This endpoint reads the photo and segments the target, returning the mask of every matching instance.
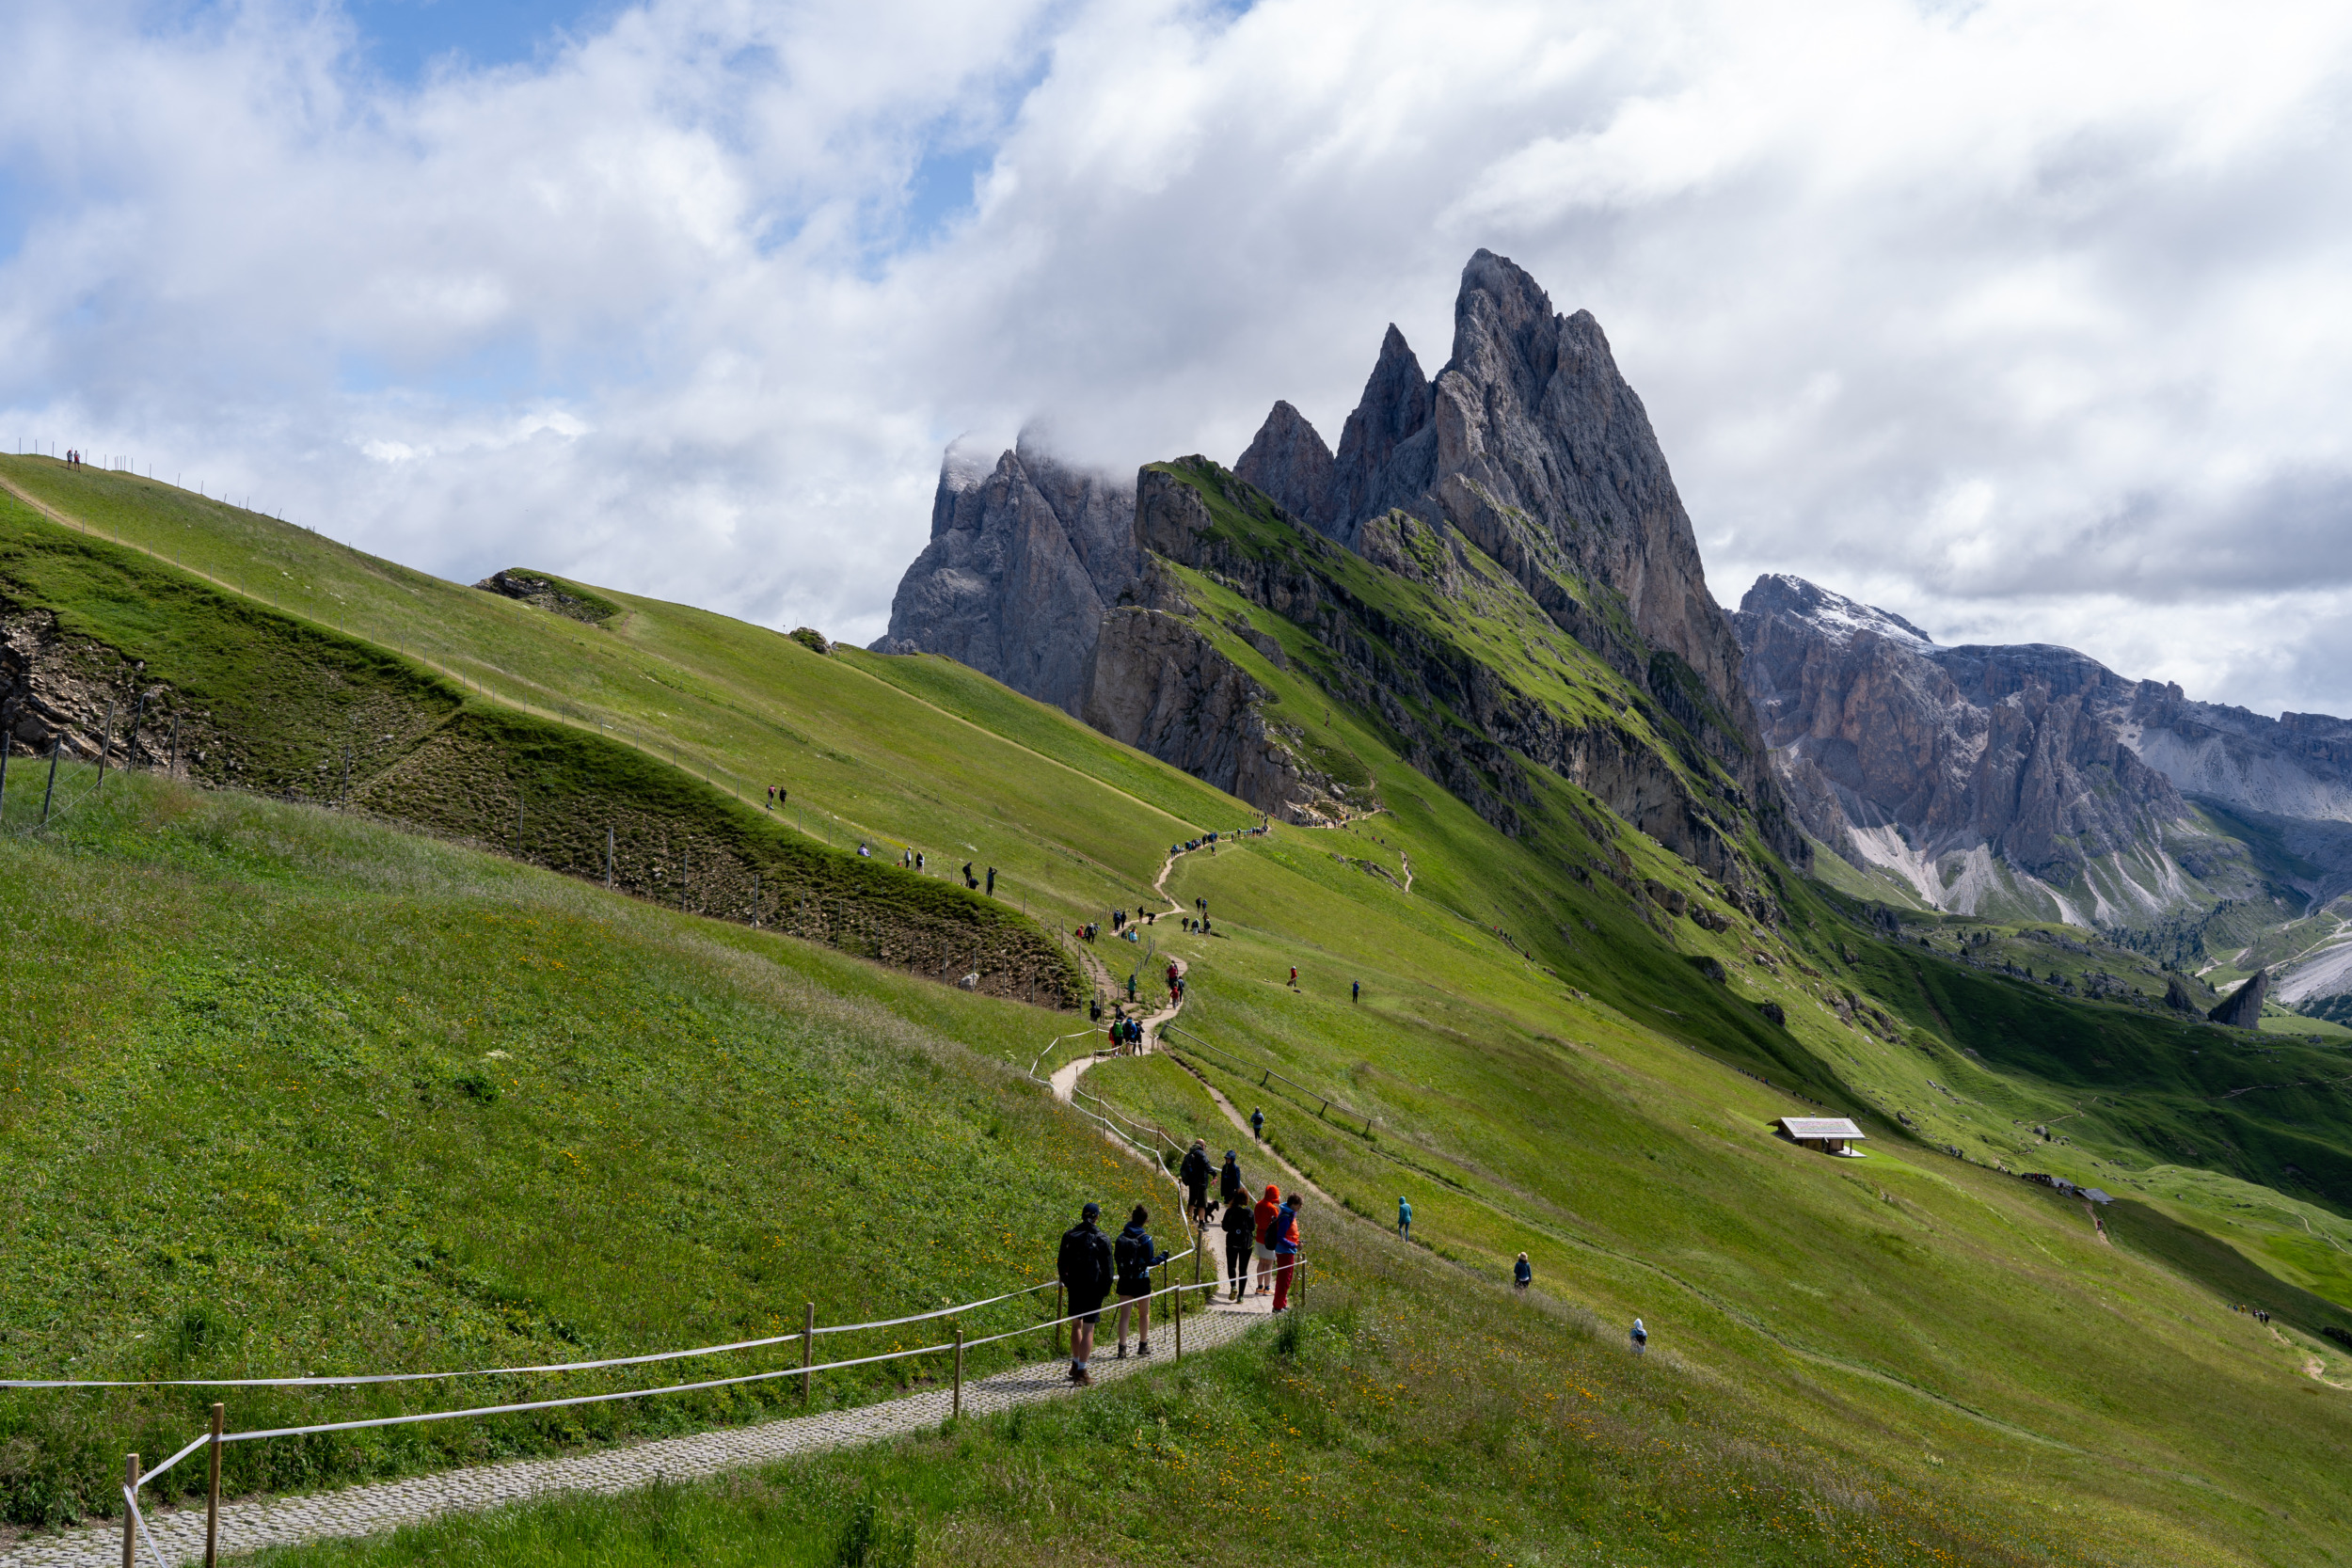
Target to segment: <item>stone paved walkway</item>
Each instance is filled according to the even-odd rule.
[[[455,1512],[478,1511],[562,1492],[620,1493],[660,1480],[686,1481],[813,1451],[848,1447],[933,1429],[951,1414],[952,1390],[939,1388],[876,1404],[548,1460],[514,1461],[319,1494],[230,1502],[221,1508],[221,1554],[327,1538],[371,1535]],[[119,1519],[61,1533],[24,1538],[0,1551],[0,1568],[119,1568],[121,1529]],[[964,1413],[983,1415],[1058,1396],[1080,1397],[1067,1383],[1067,1362],[1053,1361],[1009,1370],[964,1386]],[[1237,1305],[1187,1306],[1184,1329],[1186,1354],[1228,1344],[1267,1316],[1265,1297],[1251,1297]],[[148,1513],[149,1529],[159,1548],[176,1563],[201,1560],[205,1520],[201,1508]],[[1111,1360],[1108,1313],[1090,1370],[1099,1386],[1173,1360],[1173,1338],[1163,1322],[1152,1359]],[[201,1449],[182,1464],[202,1465]],[[141,1565],[152,1562],[141,1544]]]

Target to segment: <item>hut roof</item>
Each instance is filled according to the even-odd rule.
[[[1830,1139],[1859,1140],[1867,1136],[1849,1118],[1791,1117],[1779,1118],[1776,1124],[1789,1138],[1804,1141]]]

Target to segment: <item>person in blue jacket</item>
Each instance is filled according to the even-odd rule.
[[[1135,1312],[1137,1331],[1136,1354],[1147,1357],[1152,1354],[1149,1339],[1150,1299],[1152,1291],[1151,1270],[1168,1261],[1171,1254],[1157,1249],[1147,1229],[1148,1210],[1141,1203],[1134,1207],[1130,1220],[1113,1244],[1117,1278],[1115,1288],[1120,1303],[1116,1315],[1117,1358],[1127,1356],[1126,1337],[1130,1310]]]
[[[1411,1206],[1405,1196],[1400,1196],[1398,1202],[1398,1232],[1400,1239],[1409,1241],[1412,1217]]]
[[[1521,1291],[1528,1290],[1532,1284],[1533,1272],[1528,1253],[1522,1252],[1518,1255],[1514,1270],[1515,1289]]]

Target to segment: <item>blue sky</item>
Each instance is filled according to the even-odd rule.
[[[566,0],[346,0],[342,8],[360,36],[360,52],[369,68],[404,86],[414,86],[435,68],[493,68],[529,63],[564,36],[594,32],[623,7],[609,0],[570,3]]]

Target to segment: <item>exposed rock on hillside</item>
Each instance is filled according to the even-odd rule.
[[[1605,336],[1589,312],[1559,316],[1532,277],[1507,260],[1482,249],[1466,267],[1456,303],[1453,357],[1434,381],[1424,380],[1413,351],[1391,325],[1359,404],[1345,424],[1327,486],[1314,489],[1312,453],[1322,443],[1288,404],[1278,404],[1235,472],[1343,545],[1368,552],[1366,527],[1395,511],[1453,527],[1511,572],[1561,627],[1656,695],[1739,781],[1778,848],[1803,864],[1805,850],[1795,832],[1779,833],[1778,792],[1740,685],[1740,650],[1727,616],[1708,592],[1695,537],[1642,403],[1619,372]]]
[[[2267,971],[2257,970],[2234,992],[2208,1013],[2213,1022],[2229,1026],[2252,1030],[2258,1027],[2268,985]]]
[[[590,625],[602,625],[620,611],[620,605],[553,578],[518,568],[504,569],[473,585],[477,589],[496,594]]]
[[[1017,689],[1076,714],[1084,701],[1089,659],[1104,610],[1141,566],[1133,538],[1133,487],[1055,461],[1026,436],[991,468],[961,449],[949,450],[935,496],[930,543],[908,570],[895,596],[889,631],[872,646],[882,653],[933,652],[957,659]]]

